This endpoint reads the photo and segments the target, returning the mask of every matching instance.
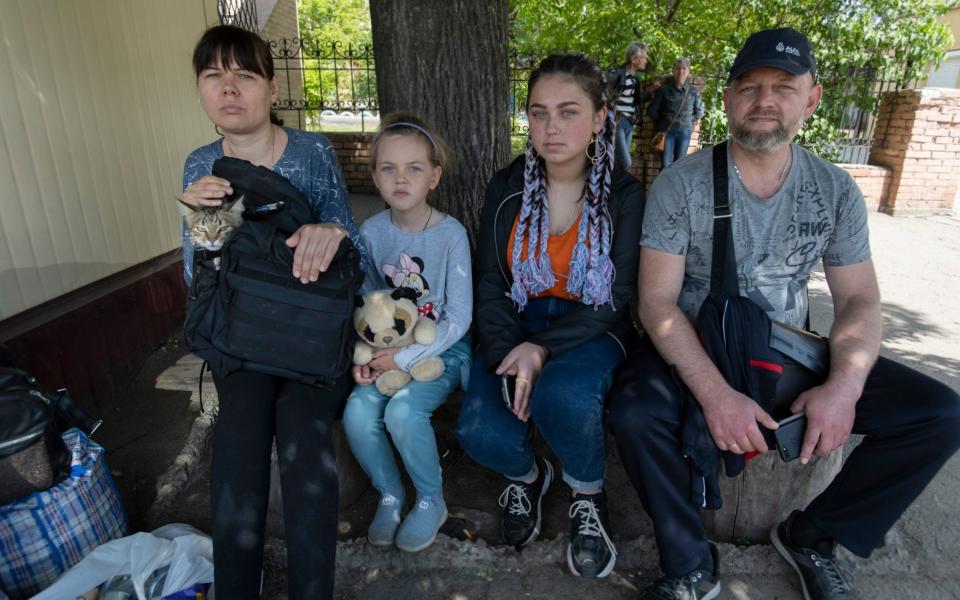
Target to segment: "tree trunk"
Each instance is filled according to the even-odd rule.
[[[370,6],[380,115],[399,110],[412,112],[426,119],[453,150],[453,165],[443,175],[434,203],[436,207],[459,219],[475,242],[486,183],[494,172],[506,165],[509,159],[507,30],[508,0],[404,0],[370,0]]]
[[[722,509],[714,511],[704,511],[704,522],[710,539],[719,542],[741,543],[745,541],[752,543],[763,543],[768,541],[770,528],[786,518],[794,509],[803,509],[830,484],[842,466],[842,451],[837,450],[804,466],[797,461],[785,464],[779,457],[776,451],[768,452],[750,461],[740,476],[731,479],[720,473],[720,488],[724,504]]]

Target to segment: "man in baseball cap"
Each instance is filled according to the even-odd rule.
[[[960,398],[950,387],[878,354],[881,337],[880,294],[870,255],[866,209],[860,189],[846,172],[792,142],[805,120],[815,112],[823,91],[816,81],[816,61],[808,38],[793,29],[782,28],[753,33],[733,62],[723,98],[731,137],[727,142],[689,155],[660,172],[651,189],[645,209],[639,275],[639,315],[647,336],[625,362],[609,396],[611,426],[624,467],[654,525],[663,576],[641,591],[640,600],[707,600],[720,595],[719,554],[707,537],[699,510],[721,505],[715,470],[704,466],[701,456],[735,462],[745,453],[769,451],[760,427],[779,428],[771,413],[728,383],[704,350],[693,324],[711,288],[714,223],[729,223],[739,296],[753,301],[774,321],[803,328],[808,314],[807,283],[815,266],[822,264],[833,301],[834,316],[829,338],[830,368],[826,381],[799,394],[778,418],[803,411],[807,419],[799,462],[839,450],[853,433],[866,435],[828,487],[812,502],[772,527],[770,537],[775,548],[799,575],[806,600],[849,600],[857,597],[833,555],[837,544],[864,558],[882,543],[885,534],[960,446]],[[729,210],[715,213],[713,159],[725,178]],[[684,442],[695,451],[683,454]]]

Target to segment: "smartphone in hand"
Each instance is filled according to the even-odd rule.
[[[501,396],[508,410],[513,411],[516,383],[516,376],[504,375],[501,378]]]
[[[769,433],[771,433],[778,452],[782,460],[786,462],[790,462],[799,458],[804,438],[806,427],[806,418],[804,413],[800,412],[778,422],[779,428]]]

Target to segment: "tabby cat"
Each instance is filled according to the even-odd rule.
[[[217,207],[206,207],[198,208],[180,201],[182,214],[186,221],[191,244],[196,248],[200,248],[211,251],[216,251],[220,250],[230,233],[243,222],[242,216],[243,208],[243,195],[233,201],[224,203]],[[219,270],[219,256],[213,260]]]

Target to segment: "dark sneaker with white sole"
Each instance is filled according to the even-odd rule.
[[[720,594],[721,588],[719,580],[719,556],[715,545],[710,544],[710,549],[713,565],[712,569],[697,569],[681,577],[662,577],[643,590],[639,596],[640,600],[709,600],[715,598]]]
[[[553,478],[553,468],[550,462],[540,457],[535,458],[539,471],[537,479],[533,483],[513,482],[505,488],[499,499],[500,506],[504,509],[501,524],[501,532],[505,542],[518,548],[526,545],[536,539],[540,530],[542,514],[541,507],[542,498],[546,493]]]
[[[772,529],[770,536],[772,544],[799,576],[805,600],[856,600],[857,595],[846,579],[840,566],[835,557],[822,554],[814,550],[794,545],[790,537],[790,528],[799,512],[793,512],[787,520]]]
[[[613,570],[617,555],[616,549],[606,530],[608,513],[607,508],[607,498],[605,492],[591,495],[575,494],[572,500],[569,512],[571,523],[571,536],[567,548],[567,560],[568,566],[574,575],[592,578],[606,577]]]

